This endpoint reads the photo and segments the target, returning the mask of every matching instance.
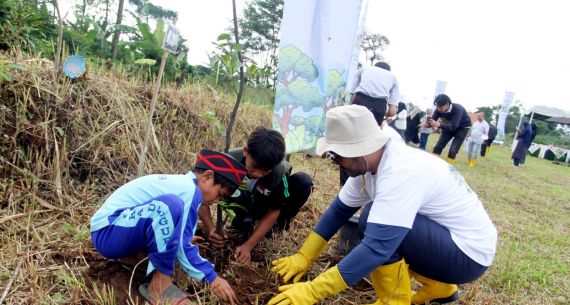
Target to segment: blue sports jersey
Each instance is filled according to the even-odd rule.
[[[157,174],[140,177],[122,186],[110,195],[91,219],[90,228],[92,233],[108,226],[119,226],[124,228],[135,227],[140,220],[149,217],[147,212],[148,208],[143,209],[141,205],[150,201],[159,196],[170,194],[177,196],[183,203],[183,208],[181,232],[163,232],[155,230],[157,248],[160,250],[171,236],[180,236],[180,245],[176,254],[176,258],[185,272],[192,277],[198,280],[205,280],[210,284],[217,276],[212,264],[200,256],[198,247],[190,242],[195,233],[198,220],[198,212],[202,199],[202,194],[197,185],[196,176],[190,171],[187,175],[169,175]],[[117,217],[117,212],[131,207],[133,211],[128,217]],[[147,273],[152,272],[155,268],[150,261]],[[164,239],[159,237],[164,234]]]

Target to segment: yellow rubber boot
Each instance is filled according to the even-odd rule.
[[[489,145],[486,149],[486,155],[489,154],[491,149]]]
[[[447,163],[451,165],[455,164],[455,159],[454,159],[447,157],[446,162],[447,160]]]
[[[477,162],[477,158],[473,158],[472,160],[471,158],[471,162],[470,166],[472,167],[475,167]]]
[[[430,279],[420,275],[410,270],[410,273],[416,280],[422,284],[422,287],[416,292],[412,296],[411,304],[417,304],[415,305],[426,304],[430,304],[430,302],[436,302],[440,304],[444,304],[449,303],[455,301],[459,299],[459,294],[457,285],[453,284],[448,284]]]
[[[375,303],[368,305],[409,305],[411,301],[411,288],[410,279],[408,271],[408,266],[403,259],[398,262],[388,265],[384,265],[379,267],[370,273],[371,280],[378,299]]]

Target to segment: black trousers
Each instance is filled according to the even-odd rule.
[[[485,140],[481,146],[481,150],[480,154],[483,158],[484,156],[485,158],[486,152],[487,147],[490,147],[492,143],[492,141],[486,140],[486,142]]]
[[[313,191],[314,185],[311,177],[307,174],[303,172],[299,172],[287,177],[288,190],[289,196],[285,198],[281,206],[281,211],[274,228],[278,230],[288,230],[292,219],[297,215],[299,211],[305,204]],[[232,227],[242,232],[248,237],[253,231],[255,225],[255,221],[260,220],[269,210],[268,205],[263,202],[256,202],[252,193],[240,187],[240,194],[238,198],[233,198],[232,203],[234,203],[231,208],[235,215],[232,221]]]
[[[437,143],[433,149],[433,153],[440,155],[442,151],[451,139],[453,139],[447,156],[451,159],[455,159],[468,133],[470,128],[459,128],[452,132],[442,131],[439,139]]]
[[[386,114],[387,108],[387,100],[384,98],[374,98],[369,96],[362,93],[356,93],[353,103],[354,104],[363,106],[369,109],[373,114],[375,119],[380,126],[384,120]]]

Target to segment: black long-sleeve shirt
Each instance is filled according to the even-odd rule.
[[[441,123],[440,127],[443,131],[448,132],[453,132],[458,129],[471,127],[471,120],[467,112],[464,107],[459,104],[451,104],[451,111],[447,112],[441,113],[436,109],[433,114],[432,119],[436,121],[440,118],[444,119],[445,121]]]
[[[497,133],[497,128],[493,125],[489,125],[488,141],[491,143],[493,142],[496,137]]]

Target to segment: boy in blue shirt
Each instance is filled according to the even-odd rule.
[[[227,154],[204,149],[199,152],[194,170],[184,175],[169,175],[157,174],[140,177],[122,186],[111,194],[91,219],[91,235],[94,247],[104,256],[111,259],[127,258],[142,253],[148,255],[149,260],[147,274],[153,274],[150,283],[141,285],[138,291],[152,304],[191,304],[186,294],[172,283],[171,276],[174,270],[174,264],[176,260],[187,274],[198,281],[205,280],[219,298],[235,304],[236,298],[235,293],[227,281],[217,275],[212,264],[200,256],[198,247],[191,243],[198,220],[198,210],[201,204],[210,205],[223,197],[231,195],[241,183],[247,172],[244,166]]]

